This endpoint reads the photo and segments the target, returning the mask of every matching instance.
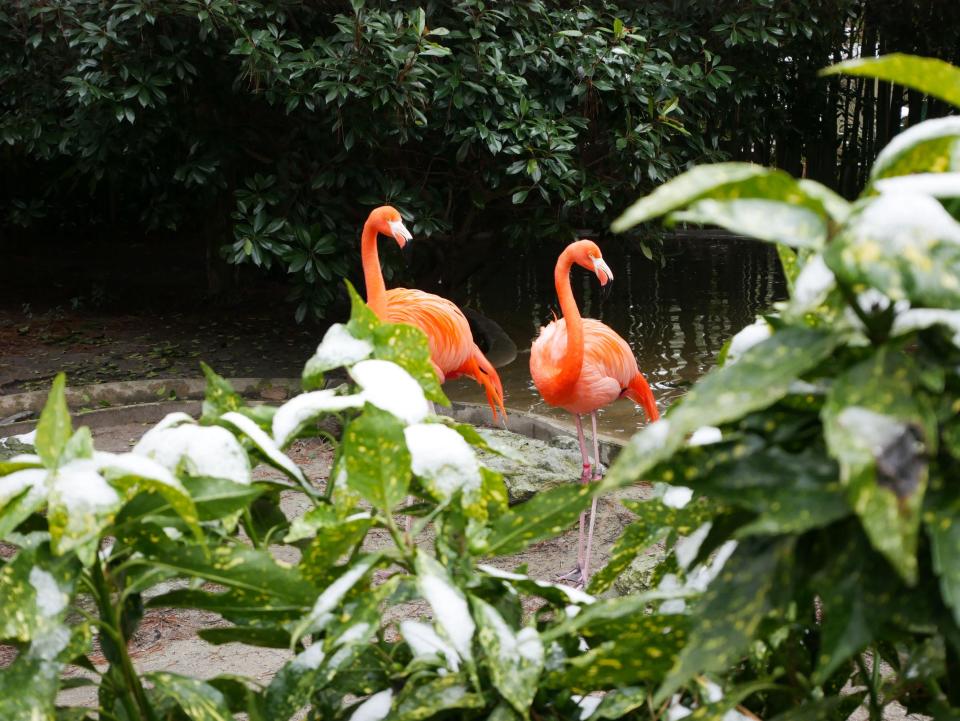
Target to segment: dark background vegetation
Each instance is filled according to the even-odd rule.
[[[43,284],[34,272],[39,262],[71,280],[66,291],[94,300],[122,287],[137,293],[148,274],[175,295],[229,302],[257,287],[287,292],[298,319],[323,316],[340,291],[339,277],[358,275],[358,229],[371,205],[392,202],[410,217],[420,248],[420,284],[454,289],[506,246],[566,241],[578,230],[602,231],[629,201],[692,164],[729,158],[774,165],[825,183],[849,197],[859,192],[872,158],[902,127],[949,112],[943,104],[912,91],[860,78],[817,78],[819,68],[850,57],[902,51],[960,62],[960,5],[954,0],[667,0],[642,2],[296,2],[285,0],[13,0],[0,5],[0,238],[6,298]]]

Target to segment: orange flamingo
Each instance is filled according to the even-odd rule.
[[[640,371],[630,347],[622,337],[600,321],[582,318],[571,290],[569,274],[574,263],[596,274],[602,287],[614,278],[595,242],[580,240],[570,244],[560,255],[555,268],[555,285],[563,317],[542,328],[531,349],[530,370],[537,389],[548,404],[565,409],[574,416],[583,463],[581,484],[601,478],[596,410],[626,396],[641,405],[650,421],[658,420],[659,415],[650,387]],[[590,555],[597,504],[595,497],[591,509],[586,549],[584,545],[585,512],[580,514],[577,567],[559,577],[582,585],[588,581]],[[594,455],[593,475],[584,436],[580,414],[590,413],[592,423]]]
[[[381,206],[372,211],[364,225],[361,240],[362,263],[366,287],[367,303],[379,318],[394,323],[406,323],[420,328],[427,335],[431,360],[440,382],[463,375],[471,376],[483,387],[495,421],[499,415],[506,420],[501,381],[496,371],[474,342],[467,319],[459,308],[447,299],[415,289],[397,288],[386,290],[377,250],[378,233],[393,237],[402,249],[412,238],[398,211],[390,206]]]

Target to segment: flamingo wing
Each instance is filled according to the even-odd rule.
[[[439,372],[441,382],[450,374],[465,364],[472,354],[473,340],[467,319],[455,304],[442,297],[414,289],[397,288],[387,291],[387,309],[386,318],[389,322],[410,324],[421,329],[427,337],[432,361]]]
[[[588,413],[611,403],[620,397],[639,373],[635,357],[626,341],[608,326],[594,319],[583,319],[584,345],[584,359],[580,375],[574,387],[563,392],[553,386],[553,378],[561,365],[567,349],[567,334],[565,320],[553,321],[544,327],[531,348],[531,373],[535,384],[547,403],[563,408],[574,414]]]

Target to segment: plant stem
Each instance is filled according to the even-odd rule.
[[[244,507],[243,511],[244,525],[247,533],[252,543],[255,548],[260,548],[260,542],[256,532],[249,505]]]
[[[395,544],[409,562],[412,568],[414,559],[414,555],[406,538],[406,534],[399,529],[391,513],[385,511],[384,516],[386,525],[393,539]]]
[[[856,662],[861,675],[868,688],[870,721],[882,721],[882,707],[880,703],[874,675],[868,672],[862,654],[856,655]],[[876,671],[878,666],[877,656],[875,654],[874,659],[874,671]]]
[[[119,670],[125,683],[125,687],[119,695],[129,717],[150,721],[158,721],[147,699],[145,692],[130,658],[127,646],[127,640],[123,634],[121,621],[122,605],[115,607],[111,601],[111,591],[99,559],[93,565],[93,580],[97,591],[96,595],[101,619],[104,629],[114,640],[119,658]]]

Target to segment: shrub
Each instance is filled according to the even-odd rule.
[[[791,287],[791,299],[735,336],[724,350],[725,362],[706,376],[658,422],[634,437],[605,480],[609,488],[648,478],[672,485],[662,499],[633,506],[640,518],[616,544],[613,562],[593,579],[591,592],[598,592],[649,543],[666,536],[674,551],[653,575],[662,587],[699,589],[716,576],[690,611],[690,636],[653,700],[662,703],[700,673],[725,675],[729,692],[763,718],[844,718],[866,696],[872,720],[884,717],[886,705],[899,701],[910,712],[940,718],[956,717],[960,704],[960,459],[960,210],[960,117],[945,117],[909,128],[879,154],[862,197],[849,204],[818,184],[745,163],[696,167],[638,201],[615,223],[618,230],[660,215],[679,221],[713,224],[777,243]],[[891,55],[875,61],[852,61],[829,70],[895,81],[960,106],[960,70],[939,61]],[[722,557],[711,565],[697,565],[715,552]],[[688,507],[675,502],[694,494]]]

